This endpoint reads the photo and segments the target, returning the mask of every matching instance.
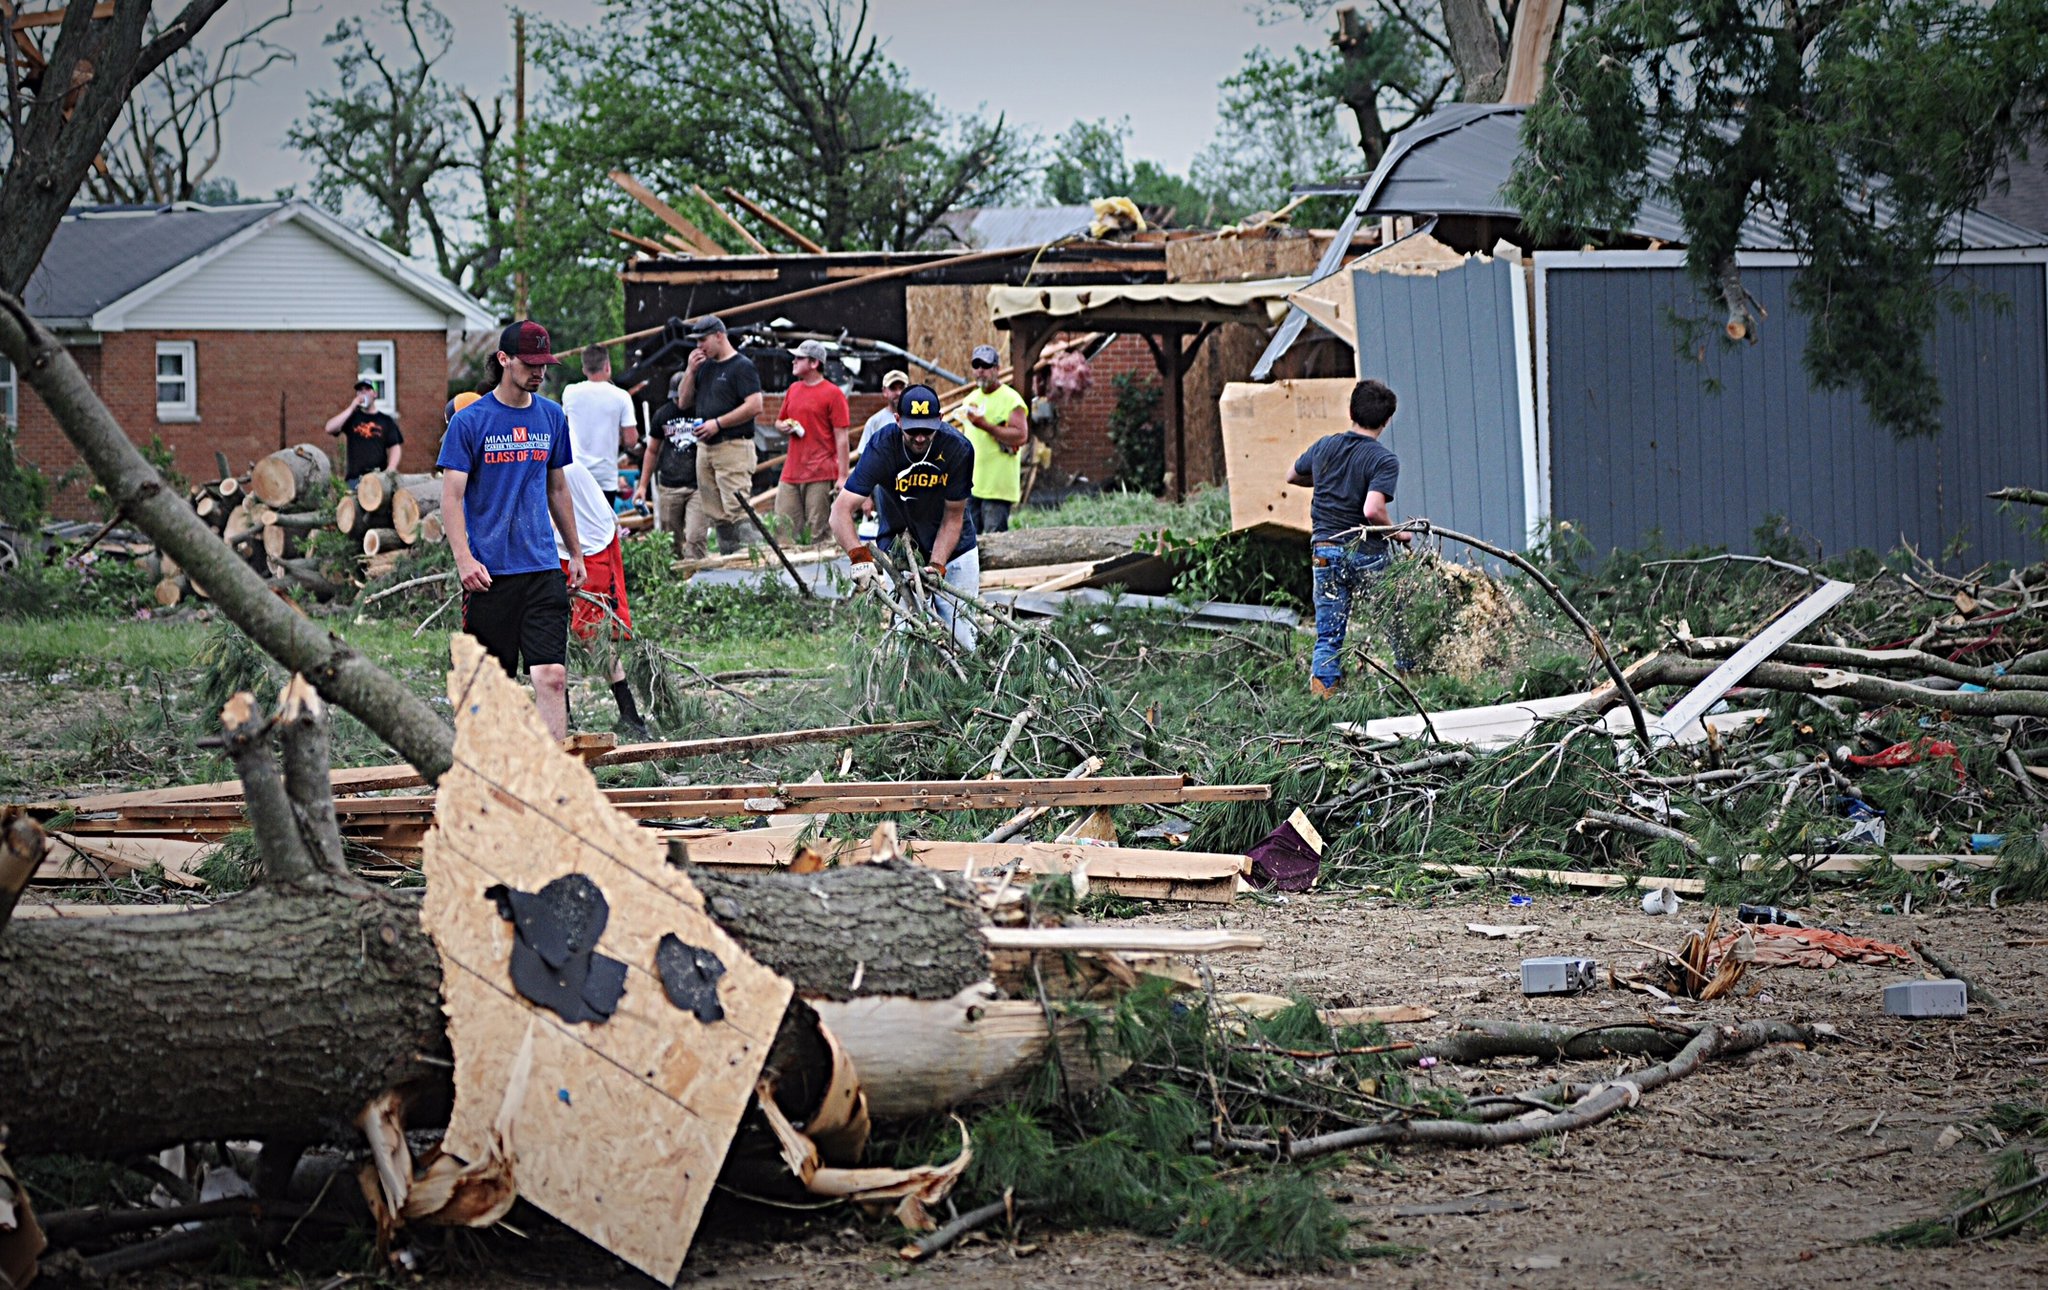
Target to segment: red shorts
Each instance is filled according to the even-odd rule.
[[[586,579],[581,591],[607,600],[611,610],[625,624],[611,623],[615,634],[630,638],[631,615],[627,595],[620,539],[616,532],[610,545],[603,550],[585,557]],[[587,640],[594,636],[598,628],[611,620],[605,608],[579,596],[572,596],[570,629],[581,639]],[[565,573],[568,567],[566,560],[562,566]]]

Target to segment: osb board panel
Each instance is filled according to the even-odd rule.
[[[962,285],[915,285],[905,288],[907,350],[960,374],[967,375],[972,348],[981,343],[995,346],[1008,363],[1007,337],[994,327],[989,317],[987,284]],[[937,381],[932,374],[920,368],[911,372],[913,379]]]
[[[1220,429],[1219,399],[1230,382],[1246,381],[1263,351],[1268,337],[1267,329],[1241,324],[1223,325],[1205,341],[1183,381],[1188,486],[1192,488],[1225,482],[1225,452]]]
[[[1259,238],[1189,238],[1166,243],[1166,276],[1168,282],[1221,282],[1304,276],[1315,271],[1328,238],[1301,234]]]
[[[1234,530],[1270,523],[1306,535],[1312,530],[1309,515],[1310,489],[1287,486],[1285,481],[1299,455],[1322,436],[1344,430],[1349,424],[1349,395],[1356,382],[1349,378],[1324,378],[1259,384],[1235,383],[1226,386],[1219,407]]]
[[[434,828],[425,841],[423,923],[441,951],[457,1095],[445,1145],[472,1162],[488,1154],[513,1063],[529,1033],[535,1038],[532,1073],[511,1125],[514,1174],[521,1195],[646,1273],[668,1283],[676,1276],[791,995],[791,984],[754,961],[702,911],[702,897],[683,874],[664,865],[642,831],[606,803],[588,769],[549,739],[528,691],[512,682],[470,637],[454,636],[448,688],[457,723],[454,767],[441,781]],[[605,894],[611,914],[596,949],[628,965],[627,985],[613,1017],[601,1024],[568,1024],[514,992],[508,974],[514,931],[483,892],[497,883],[532,892],[572,872],[587,875]],[[667,932],[715,954],[727,969],[717,988],[725,1019],[707,1024],[670,1004],[653,969],[656,945]]]

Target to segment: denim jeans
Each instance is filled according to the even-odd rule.
[[[1008,532],[1010,515],[1014,502],[972,497],[969,502],[969,512],[977,534]]]
[[[941,594],[931,593],[932,607],[940,622],[949,629],[960,644],[970,650],[976,646],[978,631],[972,617],[955,601]],[[979,599],[981,590],[980,556],[978,547],[954,557],[945,567],[944,582],[962,594]],[[893,551],[895,534],[877,539],[875,545],[885,552]],[[915,558],[917,553],[913,543],[909,553]],[[907,613],[910,609],[909,603],[901,605]]]
[[[1391,552],[1384,550],[1369,554],[1357,545],[1312,544],[1315,641],[1311,675],[1326,684],[1335,684],[1343,677],[1343,651],[1355,596],[1371,590],[1391,564]],[[1397,666],[1405,670],[1411,665],[1397,607],[1385,606],[1385,619]]]

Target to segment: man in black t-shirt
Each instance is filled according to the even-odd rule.
[[[1289,485],[1311,487],[1312,556],[1316,642],[1313,650],[1310,689],[1318,697],[1328,697],[1340,688],[1343,672],[1343,650],[1355,593],[1371,589],[1392,562],[1387,537],[1364,532],[1367,527],[1390,525],[1389,509],[1400,474],[1398,457],[1379,440],[1398,406],[1395,394],[1379,380],[1359,381],[1350,398],[1350,429],[1318,439],[1297,461],[1286,481]],[[1397,668],[1406,673],[1411,667],[1396,605],[1387,616]],[[1390,535],[1405,544],[1412,536],[1404,532]]]
[[[351,484],[363,474],[381,470],[396,470],[401,460],[403,436],[395,418],[378,410],[374,384],[360,379],[356,384],[349,404],[326,423],[326,431],[331,435],[346,435],[344,479]]]
[[[685,374],[677,372],[670,382],[670,397],[654,411],[634,500],[653,503],[660,528],[670,533],[676,557],[686,560],[703,560],[706,555],[706,523],[697,483],[698,444],[684,430],[692,419],[676,400]]]
[[[688,332],[699,344],[690,355],[675,400],[679,406],[689,408],[696,424],[690,428],[698,440],[697,485],[705,516],[717,532],[721,553],[735,551],[746,541],[758,537],[739,502],[750,495],[757,458],[754,443],[755,419],[761,414],[764,402],[760,378],[751,361],[737,352],[721,319],[711,315],[697,321]]]

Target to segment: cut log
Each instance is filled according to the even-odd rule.
[[[225,510],[219,497],[202,492],[195,503],[195,510],[199,517],[218,527],[219,523],[224,516]]]
[[[419,532],[419,542],[429,545],[437,545],[443,542],[445,536],[443,520],[438,512],[426,515],[421,522]]]
[[[256,499],[247,498],[227,514],[225,522],[220,531],[223,540],[232,544],[241,539],[256,534],[262,526],[251,511],[251,503]]]
[[[325,490],[332,474],[331,462],[325,451],[314,445],[300,444],[273,453],[257,464],[252,476],[252,489],[257,496],[274,507],[285,507],[302,498],[315,499]]]
[[[350,589],[329,577],[315,560],[301,558],[278,561],[277,571],[296,585],[312,593],[321,600],[330,600]]]
[[[391,502],[390,528],[406,546],[418,541],[422,517],[420,504],[410,492],[400,491],[393,494]]]
[[[267,558],[274,562],[299,555],[301,544],[299,533],[280,524],[274,523],[265,526],[262,532],[262,545]]]
[[[280,526],[295,532],[306,532],[332,526],[334,517],[323,511],[302,511],[297,512],[273,514],[266,522],[266,526]]]
[[[362,550],[365,555],[372,557],[402,549],[408,544],[394,528],[373,528],[366,532],[362,539]]]
[[[385,508],[390,492],[389,474],[384,471],[371,471],[359,477],[355,483],[354,494],[358,504],[363,510],[373,513],[381,511]]]
[[[334,527],[346,536],[354,537],[359,536],[362,530],[362,508],[353,496],[345,496],[337,501],[334,518]]]
[[[1153,525],[1103,526],[1061,526],[1020,529],[978,537],[983,569],[1002,569],[1100,560],[1133,552],[1142,538],[1155,537],[1161,531]]]
[[[220,497],[227,499],[236,497],[242,490],[242,483],[233,475],[223,475],[214,486]]]
[[[189,591],[189,586],[182,574],[163,578],[155,585],[154,598],[158,606],[165,608],[176,607]]]
[[[404,1080],[446,1089],[438,958],[420,926],[418,894],[351,885],[331,895],[256,891],[195,911],[144,918],[39,918],[16,921],[0,941],[0,990],[14,1005],[0,1013],[0,1113],[15,1153],[76,1152],[111,1155],[153,1150],[182,1141],[327,1133],[352,1141],[351,1121],[371,1097]],[[704,877],[706,908],[757,958],[810,992],[837,999],[877,996],[950,999],[988,974],[972,898],[962,887],[911,867],[871,866],[795,879],[780,875]],[[135,1071],[152,1072],[151,1096],[135,1096]],[[792,1071],[777,1081],[779,1092],[801,1084]],[[799,926],[822,933],[805,939],[790,935]]]

